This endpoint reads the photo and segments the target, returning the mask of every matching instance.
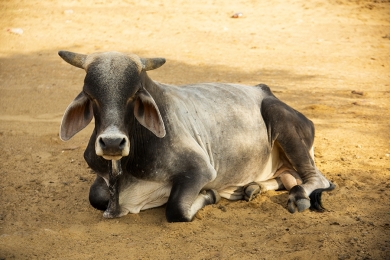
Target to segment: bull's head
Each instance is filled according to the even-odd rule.
[[[145,75],[145,71],[155,69],[166,63],[164,58],[142,59],[135,55],[127,55],[116,52],[97,53],[85,55],[60,50],[59,54],[67,63],[86,70],[86,75],[82,92],[75,98],[65,111],[60,128],[60,138],[65,141],[69,139],[89,124],[94,116],[95,118],[96,141],[95,146],[96,154],[108,160],[117,160],[129,154],[130,148],[128,123],[133,115],[139,123],[161,138],[165,136],[165,127],[158,108],[153,98],[142,84],[142,79]]]

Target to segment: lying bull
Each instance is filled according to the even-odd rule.
[[[321,192],[334,189],[333,184],[324,177],[315,165],[313,152],[314,126],[306,117],[277,99],[265,84],[253,87],[231,84],[216,83],[212,84],[197,84],[179,87],[158,83],[149,78],[146,71],[155,69],[166,63],[164,58],[143,59],[135,55],[127,55],[116,52],[97,53],[85,55],[60,50],[59,55],[67,62],[86,71],[83,90],[67,108],[62,119],[60,134],[61,140],[68,140],[85,127],[95,118],[95,127],[84,155],[86,162],[98,174],[90,189],[89,199],[92,206],[103,211],[106,218],[113,218],[166,204],[166,217],[169,222],[191,221],[198,210],[207,205],[215,203],[222,197],[232,200],[246,198],[250,200],[255,195],[267,190],[288,189],[289,193],[287,207],[290,212],[301,211],[310,208],[321,210]]]

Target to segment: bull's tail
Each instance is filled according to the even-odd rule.
[[[310,210],[321,212],[323,212],[325,209],[322,204],[322,199],[321,201],[322,193],[322,192],[326,191],[330,191],[335,189],[336,187],[336,185],[329,181],[330,186],[328,188],[322,189],[317,189],[312,192],[309,197],[310,199]]]

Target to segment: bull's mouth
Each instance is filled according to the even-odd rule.
[[[97,156],[100,156],[107,160],[119,160],[123,157],[127,156],[129,153],[129,149],[125,149],[121,151],[114,153],[116,152],[109,153],[111,152],[105,152],[101,149],[98,149],[101,147],[98,147],[95,151]]]
[[[112,160],[116,161],[121,159],[123,156],[121,155],[100,155],[106,160]]]

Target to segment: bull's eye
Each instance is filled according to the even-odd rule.
[[[92,100],[92,97],[89,95],[91,94],[89,94],[85,91],[83,89],[83,94],[85,94],[88,98]]]
[[[134,100],[135,100],[136,93],[135,95],[134,93],[134,95],[128,98],[126,103],[128,104],[132,102]]]
[[[82,92],[92,101],[96,101],[95,98],[93,98],[90,94],[85,91]]]

